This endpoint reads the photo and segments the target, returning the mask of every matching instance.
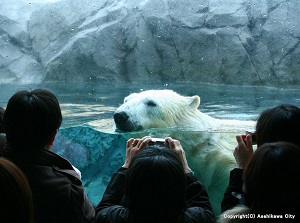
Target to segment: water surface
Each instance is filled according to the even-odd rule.
[[[139,84],[131,83],[111,85],[104,85],[93,83],[66,83],[53,82],[37,85],[28,85],[0,84],[1,93],[0,96],[0,106],[5,107],[10,96],[19,90],[41,88],[47,88],[56,94],[60,102],[63,113],[63,120],[62,127],[66,127],[87,124],[103,131],[113,131],[112,127],[113,123],[112,119],[114,110],[122,103],[124,98],[131,93],[152,89],[170,89],[175,91],[180,94],[188,96],[199,95],[201,99],[200,110],[216,118],[246,120],[255,120],[260,112],[267,108],[275,106],[279,104],[286,103],[293,104],[300,107],[300,94],[298,89],[292,88],[281,89],[266,87],[216,85],[199,83],[184,83],[162,84]]]

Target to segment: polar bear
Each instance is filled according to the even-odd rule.
[[[199,179],[204,184],[209,196],[214,212],[217,216],[220,212],[221,201],[227,185],[230,172],[236,165],[233,155],[233,150],[236,144],[235,139],[235,135],[244,133],[244,130],[253,129],[255,124],[253,121],[227,120],[216,119],[200,111],[198,107],[200,104],[200,97],[196,95],[191,97],[183,96],[171,90],[148,90],[137,93],[133,93],[126,97],[123,104],[114,112],[114,119],[117,129],[124,132],[131,132],[130,137],[139,137],[155,133],[154,137],[163,137],[170,136],[181,141],[191,168]]]

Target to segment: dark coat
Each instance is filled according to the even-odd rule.
[[[123,205],[122,202],[125,192],[125,180],[126,168],[120,168],[119,171],[114,174],[106,190],[100,203],[96,208],[96,221],[100,223],[127,223],[129,218],[129,212],[128,208]],[[187,207],[184,211],[179,222],[186,223],[196,223],[194,222],[203,223],[210,223],[214,221],[214,217],[207,193],[202,185],[192,173],[188,173],[190,174],[186,174],[187,185],[186,198]]]
[[[226,189],[221,205],[221,211],[222,213],[240,204],[243,204],[243,190],[242,192],[243,186],[243,181],[242,179],[243,171],[242,169],[234,168],[230,173],[230,178],[228,187]]]
[[[92,223],[95,215],[95,208],[90,202],[84,191],[83,185],[77,172],[73,168],[71,164],[66,160],[53,152],[43,149],[35,151],[23,151],[20,149],[16,149],[6,144],[6,146],[2,156],[10,160],[22,169],[27,177],[33,194],[35,218],[36,222],[41,223]]]

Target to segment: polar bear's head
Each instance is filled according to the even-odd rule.
[[[150,90],[131,94],[124,99],[124,103],[114,112],[114,120],[118,129],[122,131],[135,131],[152,128],[182,127],[188,127],[198,119],[198,107],[200,103],[200,97],[196,95],[190,97],[182,96],[171,90]]]

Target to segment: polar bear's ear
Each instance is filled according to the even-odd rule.
[[[194,108],[198,108],[198,107],[200,104],[200,97],[196,95],[188,98],[190,102],[189,101],[189,106],[194,109]]]

